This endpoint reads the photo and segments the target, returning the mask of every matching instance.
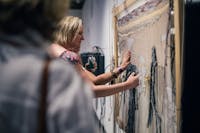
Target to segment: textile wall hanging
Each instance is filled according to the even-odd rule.
[[[124,2],[121,6],[114,8],[113,12],[115,20],[115,36],[116,41],[115,56],[116,64],[121,62],[121,58],[124,52],[128,50],[132,50],[132,57],[131,61],[132,63],[116,82],[125,81],[130,71],[138,71],[140,75],[140,85],[136,89],[125,91],[115,95],[115,107],[114,114],[115,132],[140,133],[175,133],[176,131],[175,88],[174,77],[174,52],[173,37],[170,33],[171,23],[170,9],[171,5],[171,1],[167,0],[129,0]],[[131,69],[134,65],[135,70]]]

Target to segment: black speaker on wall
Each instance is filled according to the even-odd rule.
[[[182,84],[183,88],[182,99],[182,129],[182,133],[195,133],[200,132],[200,124],[199,126],[200,117],[199,119],[200,113],[199,107],[200,103],[200,51],[200,0],[186,0],[184,7],[185,5],[184,28],[184,39],[183,46],[184,44],[183,53],[183,80]]]
[[[98,53],[89,52],[85,53],[81,53],[82,65],[83,63],[84,68],[85,68],[89,71],[96,75],[96,76],[105,72],[105,70],[104,55],[102,53]]]

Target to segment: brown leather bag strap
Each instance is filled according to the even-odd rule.
[[[48,69],[50,61],[50,58],[48,57],[45,58],[45,63],[43,68],[42,79],[41,83],[40,96],[39,102],[38,117],[38,126],[37,133],[47,133],[46,120],[46,115],[47,103],[46,105],[47,98],[48,88],[47,90],[48,86]]]

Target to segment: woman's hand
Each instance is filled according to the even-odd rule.
[[[127,82],[128,86],[128,88],[134,88],[138,86],[139,84],[139,74],[135,75],[134,71],[128,78],[126,82]]]
[[[131,59],[131,53],[128,49],[128,51],[126,51],[123,55],[121,66],[121,67],[124,71],[130,63]]]

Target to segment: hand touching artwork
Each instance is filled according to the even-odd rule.
[[[124,71],[127,67],[131,62],[130,63],[131,59],[131,51],[127,50],[129,51],[124,52],[122,60],[121,67]]]

